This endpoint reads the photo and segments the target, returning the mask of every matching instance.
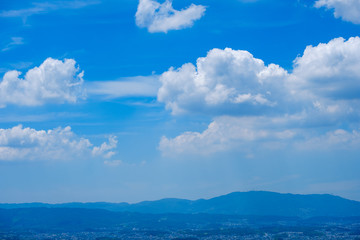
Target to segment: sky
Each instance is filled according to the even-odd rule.
[[[54,1],[17,0],[0,2],[0,203],[46,202],[51,203],[76,202],[135,202],[165,198],[183,198],[190,199],[209,198],[237,191],[259,190],[301,194],[332,194],[360,201],[360,2],[356,0],[167,0],[60,0]]]

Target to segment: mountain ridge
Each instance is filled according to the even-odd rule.
[[[144,201],[132,204],[126,203],[93,202],[85,203],[76,202],[56,204],[38,203],[0,204],[0,208],[6,209],[27,208],[41,207],[50,208],[77,208],[102,209],[117,212],[132,212],[156,214],[171,213],[198,214],[196,213],[219,214],[242,215],[271,216],[291,216],[305,218],[323,216],[337,216],[341,217],[360,216],[360,202],[329,194],[301,194],[281,193],[262,191],[250,191],[248,192],[234,192],[208,199],[191,200],[174,198],[166,198],[154,201]]]

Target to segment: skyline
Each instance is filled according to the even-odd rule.
[[[54,2],[26,0],[0,4],[0,139],[0,203],[33,202],[137,202],[171,197],[193,199],[208,198],[232,192],[258,190],[306,194],[326,193],[360,201],[360,121],[360,5],[357,1],[325,0],[228,0],[221,2],[213,0],[184,0],[162,1],[145,0],[59,1]]]

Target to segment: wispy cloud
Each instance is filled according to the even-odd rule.
[[[156,74],[151,76],[141,76],[124,78],[114,81],[101,81],[87,82],[86,87],[87,85],[87,93],[90,95],[98,95],[108,99],[124,97],[156,97],[158,90],[160,86],[160,83]]]
[[[123,164],[124,163],[120,160],[114,160],[110,161],[112,160],[108,161],[110,160],[106,160],[105,159],[104,164],[111,167],[117,167]]]
[[[11,63],[9,64],[12,68],[17,69],[28,69],[33,63],[34,62],[21,61],[19,62]]]
[[[101,2],[97,0],[84,1],[78,0],[74,0],[76,1],[62,1],[40,2],[35,2],[32,7],[20,9],[12,10],[8,10],[0,12],[0,17],[22,17],[25,21],[27,17],[38,14],[43,14],[52,11],[54,11],[62,9],[77,9],[85,7],[91,5],[98,4]]]
[[[239,0],[240,2],[247,3],[253,3],[258,1],[260,0]]]
[[[79,113],[69,112],[49,112],[41,114],[37,113],[38,114],[31,113],[33,114],[22,113],[24,112],[16,114],[12,114],[6,113],[0,114],[0,123],[16,123],[23,122],[21,123],[28,122],[44,122],[52,120],[58,120],[62,119],[67,120],[71,118],[84,118],[89,116],[88,114],[77,112]]]
[[[21,37],[12,37],[11,40],[11,42],[6,45],[1,51],[4,52],[12,49],[16,47],[16,46],[23,45],[24,43],[24,39]]]

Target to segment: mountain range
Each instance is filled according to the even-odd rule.
[[[360,202],[351,200],[328,194],[313,194],[309,195],[291,194],[284,194],[272,192],[260,191],[251,191],[249,192],[235,192],[225,195],[209,199],[190,200],[170,198],[154,201],[146,201],[134,204],[124,203],[109,203],[105,202],[85,203],[73,203],[53,204],[39,203],[5,204],[0,204],[0,208],[5,209],[42,208],[91,209],[106,210],[114,212],[123,212],[149,214],[166,214],[170,213],[181,214],[220,214],[231,215],[254,216],[271,216],[294,217],[306,218],[317,217],[349,217],[360,216]]]

